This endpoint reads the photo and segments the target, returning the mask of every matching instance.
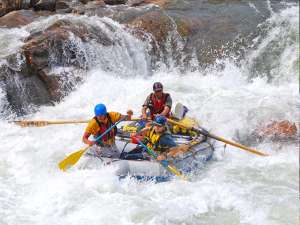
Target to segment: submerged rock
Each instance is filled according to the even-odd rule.
[[[254,135],[260,139],[280,140],[293,139],[297,138],[297,134],[298,130],[296,124],[287,120],[283,120],[281,121],[273,121],[263,126],[259,126],[253,133],[253,135]]]
[[[236,134],[235,134],[237,142],[240,142],[246,145],[253,145],[261,143],[265,141],[269,142],[280,143],[292,142],[298,141],[299,131],[299,123],[298,125],[295,123],[288,120],[280,120],[276,121],[270,121],[270,122],[258,125],[254,130],[247,133],[239,132],[241,131],[236,131]]]

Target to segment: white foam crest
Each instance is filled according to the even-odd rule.
[[[102,67],[102,69],[113,71],[118,74],[125,76],[146,75],[148,74],[149,54],[148,56],[147,50],[148,44],[141,41],[131,35],[124,26],[106,17],[102,18],[95,16],[90,17],[86,16],[64,15],[57,15],[46,18],[44,18],[28,25],[27,28],[30,32],[35,32],[42,31],[56,22],[62,20],[68,20],[74,23],[83,23],[88,27],[95,27],[100,28],[103,33],[114,43],[108,46],[102,45],[93,40],[87,43],[83,43],[79,40],[71,36],[70,40],[76,49],[80,51],[77,55],[85,55],[85,59],[90,67]]]
[[[128,178],[120,182],[113,174],[115,168],[107,167],[100,170],[71,170],[67,173],[61,173],[57,168],[57,163],[68,154],[82,148],[81,138],[85,125],[61,125],[36,128],[20,128],[15,125],[1,122],[1,126],[6,132],[1,133],[2,146],[9,151],[0,155],[7,160],[9,169],[16,182],[8,183],[8,187],[17,188],[17,205],[10,208],[8,213],[16,212],[18,216],[14,218],[6,218],[11,224],[21,222],[26,225],[45,224],[164,224],[180,224],[184,223],[195,224],[200,220],[208,224],[217,224],[224,218],[230,223],[269,224],[282,225],[276,213],[284,208],[273,206],[274,201],[287,207],[286,215],[280,214],[287,224],[291,222],[297,214],[295,198],[298,184],[293,178],[297,173],[297,160],[288,160],[297,158],[297,152],[281,150],[267,143],[259,148],[274,155],[267,159],[228,147],[224,156],[213,162],[194,182],[185,182],[178,180],[162,184],[140,183]],[[93,116],[93,106],[99,102],[104,102],[110,110],[125,112],[128,107],[133,108],[137,116],[145,97],[151,90],[153,82],[159,80],[163,82],[166,91],[170,92],[175,102],[182,102],[188,106],[193,114],[215,133],[231,138],[231,134],[237,125],[233,122],[245,120],[245,113],[233,113],[252,109],[259,98],[268,93],[270,101],[265,105],[272,105],[279,100],[271,95],[276,96],[277,88],[262,79],[249,85],[235,67],[232,71],[232,78],[237,77],[232,83],[226,81],[227,75],[221,76],[219,72],[205,76],[198,73],[191,73],[183,77],[179,74],[160,73],[148,79],[140,77],[132,78],[122,78],[99,70],[91,71],[86,82],[61,103],[53,107],[42,107],[39,113],[32,115],[31,119],[87,119]],[[293,93],[289,87],[281,86],[282,91],[293,97]],[[208,103],[206,97],[216,94]],[[230,105],[237,107],[231,111]],[[287,99],[291,104],[295,100]],[[247,101],[252,104],[240,104]],[[201,108],[201,115],[197,110]]]
[[[249,52],[246,58],[245,66],[249,69],[249,76],[267,76],[273,83],[278,84],[284,82],[288,83],[291,82],[295,82],[298,80],[299,66],[298,68],[299,54],[296,49],[299,49],[299,5],[291,5],[285,9],[277,13],[272,13],[272,16],[267,21],[259,26],[266,32],[266,35],[262,35],[256,39],[257,45],[254,49]]]
[[[13,28],[15,29],[0,28],[0,58],[5,58],[3,57],[8,56],[17,52],[18,50],[24,43],[23,44],[23,39],[30,35],[29,31],[28,33],[24,28]]]

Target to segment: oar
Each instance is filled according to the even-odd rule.
[[[88,120],[60,120],[56,121],[38,120],[30,120],[24,121],[21,120],[17,121],[9,121],[16,124],[22,127],[28,127],[32,126],[39,127],[50,125],[65,124],[72,124],[83,123],[87,123],[90,121]]]
[[[66,171],[66,169],[73,165],[77,163],[77,162],[86,151],[92,145],[90,145],[80,149],[80,150],[73,153],[60,162],[59,163],[58,165],[61,170]],[[109,132],[121,122],[128,118],[126,116],[117,122],[98,137],[96,138],[95,142],[99,141],[101,138]]]
[[[40,120],[23,120],[20,120],[16,121],[11,121],[9,122],[14,123],[22,127],[32,127],[30,126],[39,127],[51,125],[68,124],[86,123],[90,122],[88,121],[90,120],[60,120],[56,121]],[[142,120],[139,118],[133,118],[129,121],[137,121]]]
[[[189,142],[178,146],[179,147],[173,147],[176,149],[170,149],[170,150],[167,155],[172,157],[175,158],[176,158],[177,154],[180,153],[184,153],[188,151],[194,146],[202,142],[204,140],[202,139],[195,139]],[[186,145],[189,147],[186,149],[182,149],[183,145],[184,146]]]
[[[196,132],[212,138],[225,143],[239,148],[257,155],[264,156],[268,156],[268,154],[264,153],[254,149],[248,147],[238,143],[232,142],[234,141],[227,140],[222,137],[217,136],[208,132],[208,131],[203,128],[198,128],[187,126],[179,122],[170,119],[166,119],[169,123],[177,125],[184,128],[189,129]]]
[[[175,166],[170,164],[167,160],[157,160],[158,154],[152,150],[152,149],[144,144],[139,140],[137,139],[139,144],[145,149],[148,153],[149,154],[156,160],[166,169],[170,172],[181,178],[181,179],[188,180],[186,176],[181,173],[181,172],[177,170]]]

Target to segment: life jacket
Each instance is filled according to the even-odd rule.
[[[150,96],[150,100],[148,104],[148,106],[150,109],[151,117],[154,118],[154,114],[158,114],[162,112],[163,111],[166,104],[166,101],[169,96],[169,94],[168,93],[164,93],[162,94],[162,98],[160,99],[157,98],[154,93],[151,93]],[[168,117],[170,116],[169,113],[165,116]]]
[[[147,134],[148,138],[148,141],[147,146],[153,150],[154,150],[159,153],[163,152],[169,148],[164,146],[161,146],[159,143],[160,138],[165,135],[165,133],[161,134],[157,134],[155,131],[153,125],[148,132]]]
[[[115,141],[115,137],[117,133],[117,127],[114,127],[114,128],[109,131],[111,132],[109,132],[101,138],[97,144],[101,146],[108,145],[113,145]],[[115,124],[113,122],[112,124],[111,116],[110,118],[109,113],[106,114],[107,120],[108,118],[107,124],[104,123],[99,121],[96,116],[94,118],[96,121],[99,127],[99,130],[96,135],[96,138],[100,136],[102,134],[108,129]]]

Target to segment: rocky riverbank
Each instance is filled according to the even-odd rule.
[[[98,0],[94,1],[84,0],[77,1],[63,0],[1,0],[0,19],[1,32],[30,25],[34,22],[38,23],[49,16],[64,15],[109,18],[121,24],[123,30],[138,39],[147,43],[146,51],[149,59],[146,66],[148,75],[162,68],[177,68],[182,71],[202,69],[215,63],[217,59],[235,55],[241,59],[244,51],[258,34],[258,25],[267,19],[274,11],[286,6],[277,1],[272,1],[204,0],[174,1],[152,0]],[[87,52],[84,46],[95,44],[99,46],[110,48],[119,44],[119,40],[114,37],[115,28],[107,23],[104,28],[96,24],[92,25],[78,20],[66,18],[56,20],[52,23],[46,24],[44,28],[39,30],[27,29],[29,35],[22,39],[23,43],[17,51],[12,54],[2,54],[0,69],[0,82],[11,108],[20,115],[24,114],[29,105],[42,105],[60,101],[66,95],[80,82],[84,79],[85,72],[100,63],[104,70],[115,72],[110,66],[102,65],[102,58],[98,57],[96,62],[92,62],[91,49]],[[71,68],[60,72],[54,68]],[[108,36],[107,28],[111,31]],[[81,45],[74,44],[74,40]]]

